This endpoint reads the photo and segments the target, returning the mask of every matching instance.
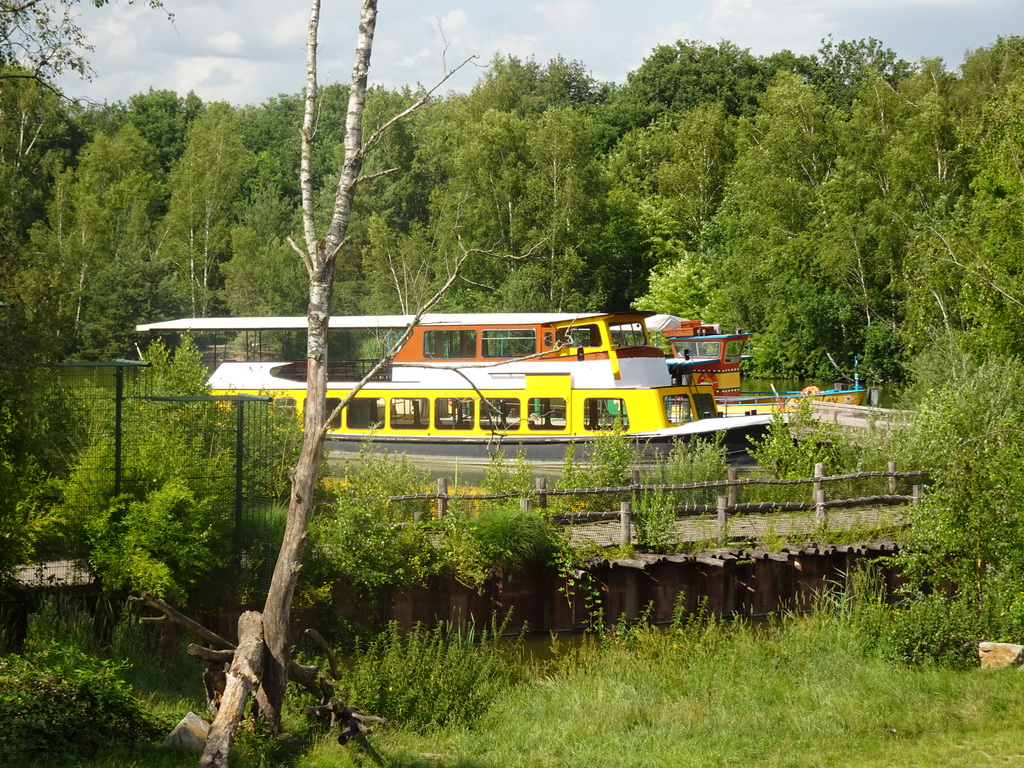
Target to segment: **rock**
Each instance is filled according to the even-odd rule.
[[[202,753],[210,726],[205,720],[193,712],[189,712],[175,727],[164,741],[165,746],[172,749]]]
[[[992,642],[979,642],[979,649],[980,662],[983,669],[999,669],[1012,666],[1020,666],[1024,645]]]

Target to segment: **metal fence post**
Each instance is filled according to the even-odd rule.
[[[115,434],[114,457],[114,496],[120,496],[122,480],[123,446],[123,418],[122,407],[124,396],[124,370],[123,366],[115,364]]]
[[[236,413],[235,475],[235,503],[234,507],[235,521],[235,548],[236,556],[241,555],[241,539],[243,520],[243,478],[244,456],[244,401],[235,401]]]

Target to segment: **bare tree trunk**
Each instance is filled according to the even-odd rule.
[[[226,685],[217,715],[210,729],[198,768],[226,768],[235,732],[244,711],[245,704],[257,684],[263,657],[263,631],[260,613],[248,610],[240,618],[238,624],[239,644],[228,672]]]
[[[349,99],[345,141],[345,157],[340,175],[331,222],[324,237],[317,238],[314,217],[314,189],[312,173],[312,141],[316,111],[316,53],[320,0],[313,0],[308,34],[306,101],[302,137],[302,152],[300,173],[305,247],[301,254],[310,278],[307,341],[307,387],[304,415],[304,439],[299,459],[292,475],[292,487],[285,533],[264,607],[264,628],[266,647],[263,678],[258,700],[262,716],[279,727],[289,667],[289,625],[292,598],[297,581],[307,537],[316,480],[322,464],[324,436],[327,422],[326,403],[328,326],[333,293],[336,256],[345,239],[356,184],[362,161],[362,117],[376,16],[376,0],[363,0],[356,54]]]
[[[285,533],[263,611],[265,650],[263,679],[257,697],[261,716],[278,728],[291,664],[289,649],[289,625],[292,600],[306,543],[316,482],[323,460],[325,434],[333,414],[327,414],[328,328],[333,294],[336,256],[345,243],[355,190],[366,150],[375,144],[389,127],[425,105],[433,92],[470,59],[449,72],[432,88],[424,92],[406,109],[377,127],[366,142],[363,138],[362,121],[377,12],[377,0],[362,0],[359,30],[349,96],[344,145],[345,150],[330,222],[323,236],[318,236],[314,213],[315,191],[312,167],[312,145],[317,115],[317,38],[321,0],[312,0],[307,43],[307,75],[303,124],[301,130],[300,185],[302,196],[303,248],[289,241],[306,266],[310,283],[307,336],[307,388],[304,409],[304,438],[298,462],[291,475],[292,487]],[[441,289],[421,307],[399,342],[343,399],[339,410],[388,360],[409,337],[413,326],[453,283],[458,273],[458,266]]]

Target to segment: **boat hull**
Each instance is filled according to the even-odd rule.
[[[510,458],[521,457],[530,462],[561,462],[571,446],[576,458],[587,461],[599,434],[547,436],[511,435],[485,437],[465,436],[432,436],[350,434],[331,432],[327,434],[328,449],[332,455],[354,455],[367,448],[434,461],[453,461],[486,462],[499,452]],[[747,457],[749,449],[766,433],[770,420],[758,415],[757,417],[702,420],[705,428],[700,431],[685,428],[670,428],[652,433],[625,435],[637,448],[638,457],[643,460],[653,460],[669,454],[676,446],[697,440],[722,440],[727,456],[732,460],[741,461]],[[724,427],[711,430],[709,421],[724,422]]]

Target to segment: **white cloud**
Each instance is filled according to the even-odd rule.
[[[498,52],[544,63],[557,56],[580,62],[600,80],[621,82],[659,45],[690,39],[713,43],[728,40],[761,56],[786,48],[799,53],[814,53],[829,33],[836,41],[875,37],[911,62],[923,56],[941,56],[954,67],[960,64],[964,50],[992,44],[998,35],[1024,34],[1024,4],[1019,0],[690,0],[645,0],[629,4],[616,0],[390,0],[380,8],[371,73],[372,81],[391,87],[437,81],[445,70],[476,53],[484,65]],[[98,76],[91,84],[69,77],[61,82],[70,94],[120,101],[149,87],[196,91],[205,100],[226,98],[235,103],[256,103],[282,92],[297,92],[303,83],[308,5],[300,0],[173,0],[174,23],[142,3],[94,8],[86,1],[75,7],[96,50],[90,57]],[[357,1],[325,3],[320,19],[321,74],[326,81],[348,82],[357,25]],[[467,91],[481,74],[472,66],[446,85]]]
[[[222,32],[223,33],[208,36],[204,39],[212,51],[225,54],[236,54],[243,48],[244,42],[242,38],[237,32],[232,31]]]

